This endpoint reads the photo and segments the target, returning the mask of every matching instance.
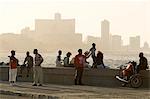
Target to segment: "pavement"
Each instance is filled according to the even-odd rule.
[[[38,99],[150,99],[150,88],[136,88],[122,87],[112,88],[102,87],[90,86],[82,85],[84,86],[78,85],[61,85],[49,84],[45,84],[42,86],[32,86],[32,83],[28,82],[17,82],[15,86],[11,86],[9,83],[9,82],[4,81],[0,81],[0,99]]]

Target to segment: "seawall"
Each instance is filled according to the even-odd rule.
[[[121,86],[121,82],[118,81],[115,77],[119,72],[119,70],[115,69],[93,69],[85,68],[83,75],[83,83],[86,85],[110,87],[119,87]],[[61,68],[55,67],[51,67],[49,68],[43,67],[43,82],[46,83],[54,84],[69,85],[73,85],[74,83],[74,78],[75,70],[74,68],[64,67],[59,67]],[[146,70],[148,71],[141,71],[140,73],[143,80],[143,84],[142,87],[150,88],[150,70]],[[17,81],[23,82],[21,81],[28,82],[32,82],[33,80],[33,72],[30,72],[29,77],[26,77],[26,68],[23,72],[23,73],[22,77],[17,77]],[[0,67],[0,80],[3,81],[8,81],[8,74],[9,68],[7,67]],[[19,69],[21,68],[18,68],[18,75],[20,74]]]

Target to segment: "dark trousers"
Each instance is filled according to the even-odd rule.
[[[82,81],[83,69],[76,69],[75,78],[75,85],[80,84],[82,84]]]
[[[97,68],[96,63],[96,56],[92,56],[93,63],[92,66],[93,68]]]

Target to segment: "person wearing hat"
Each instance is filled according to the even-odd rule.
[[[39,86],[42,86],[43,78],[42,68],[41,65],[43,61],[43,59],[41,55],[39,54],[37,49],[34,49],[33,53],[35,54],[34,65],[34,82],[33,86],[37,86],[37,83],[39,83]]]
[[[7,56],[10,58],[9,65],[10,66],[9,69],[9,79],[10,85],[14,85],[16,81],[17,71],[18,60],[15,56],[15,52],[13,49],[11,52],[11,56]]]

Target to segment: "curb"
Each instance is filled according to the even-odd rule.
[[[15,91],[1,90],[0,88],[0,94],[7,95],[16,96],[25,97],[33,99],[59,99],[62,97],[49,95],[43,94],[39,94],[35,93],[37,94],[31,93],[26,93],[19,91]]]

